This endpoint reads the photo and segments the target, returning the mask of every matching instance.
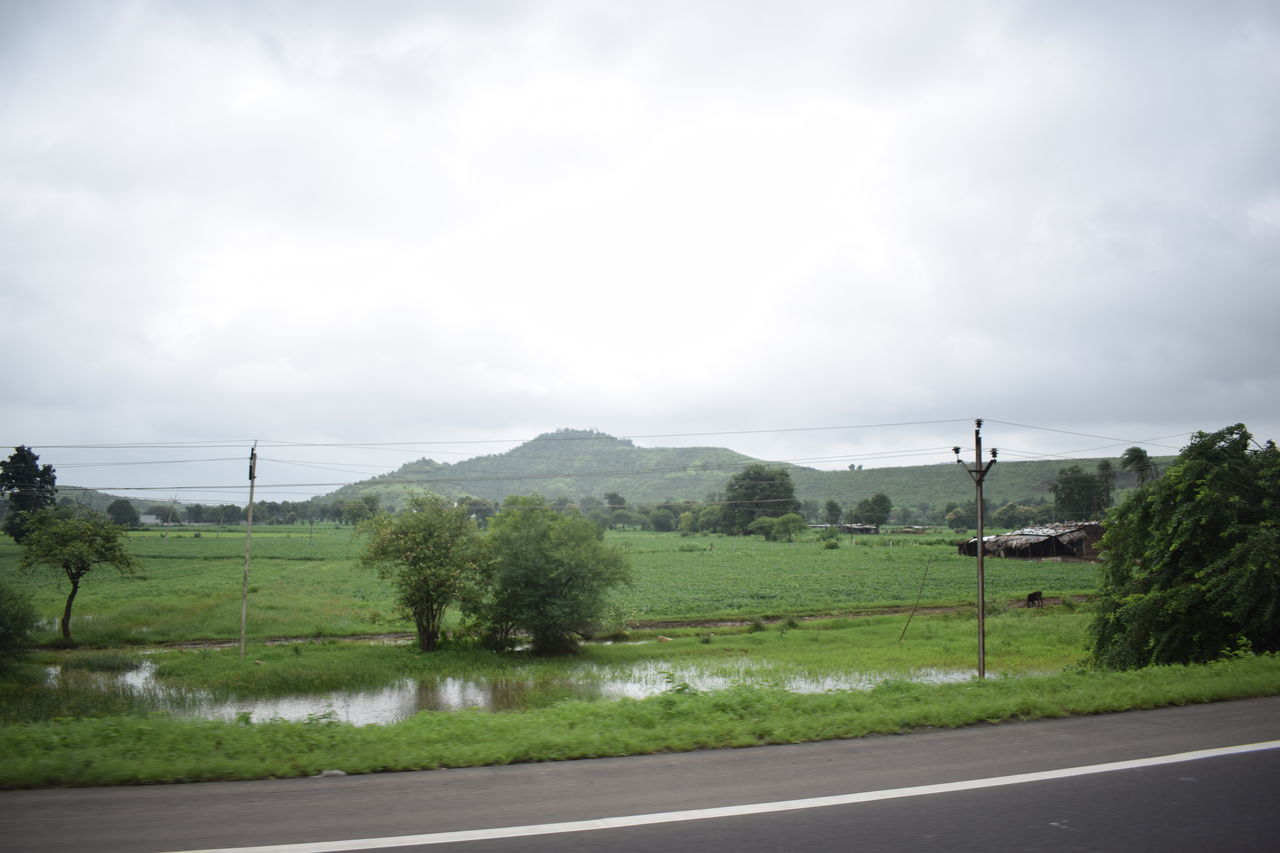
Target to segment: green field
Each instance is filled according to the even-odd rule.
[[[1161,667],[1126,674],[1086,669],[1087,603],[1028,610],[1009,606],[1037,588],[1051,598],[1092,593],[1097,569],[1090,564],[988,560],[987,681],[970,679],[976,661],[975,560],[958,556],[951,537],[867,536],[829,550],[813,539],[790,544],[743,538],[629,532],[608,534],[630,556],[635,581],[616,593],[612,625],[645,642],[587,646],[577,658],[548,660],[463,647],[422,655],[407,647],[332,640],[337,637],[408,631],[385,582],[356,564],[360,542],[349,527],[267,527],[253,536],[248,655],[190,645],[238,638],[244,535],[207,530],[129,535],[141,567],[134,577],[99,571],[86,579],[72,617],[76,649],[38,652],[31,662],[0,676],[0,787],[236,779],[459,766],[853,737],[869,733],[1216,700],[1280,692],[1280,657],[1241,657],[1201,667]],[[109,676],[137,670],[147,660],[158,682],[187,696],[279,697],[462,677],[526,697],[504,712],[422,710],[402,722],[354,727],[318,713],[312,719],[227,722],[171,716]],[[65,593],[56,573],[18,574],[18,546],[0,540],[0,577],[33,596],[46,623],[38,641],[52,644]],[[617,678],[640,666],[666,677],[656,696],[604,700],[582,686]],[[798,680],[834,685],[803,693],[786,686]],[[931,671],[960,683],[916,683]],[[916,599],[943,612],[910,614]],[[267,646],[264,639],[307,638],[308,642]],[[45,678],[45,666],[63,673],[55,683]],[[705,677],[719,679],[720,688],[699,687]]]
[[[972,605],[976,589],[974,559],[959,556],[950,537],[868,536],[842,539],[840,548],[828,551],[815,540],[787,543],[766,542],[757,537],[693,536],[639,532],[610,532],[607,539],[627,551],[633,567],[633,583],[615,592],[617,621],[677,621],[801,617],[910,605]],[[96,570],[87,577],[73,608],[72,633],[78,644],[104,646],[169,643],[238,638],[244,551],[243,533],[185,530],[167,536],[151,531],[130,533],[130,548],[142,563],[139,573],[123,577],[111,570]],[[281,637],[335,637],[411,630],[411,624],[397,612],[389,584],[355,563],[360,543],[351,527],[267,527],[254,531],[251,549],[248,637],[258,639]],[[987,560],[987,593],[994,603],[1017,601],[1036,588],[1051,596],[1090,593],[1095,585],[1096,568],[1092,564]],[[6,538],[0,541],[0,576],[33,596],[48,625],[39,642],[53,642],[67,583],[51,570],[28,576],[17,572],[18,546]]]

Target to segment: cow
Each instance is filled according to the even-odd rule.
[[[1026,608],[1037,607],[1044,607],[1043,591],[1036,591],[1027,595],[1026,600]]]

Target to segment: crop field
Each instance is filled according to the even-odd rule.
[[[647,532],[610,532],[606,540],[621,547],[632,561],[633,583],[614,592],[616,622],[772,618],[826,614],[908,605],[962,605],[973,602],[976,591],[975,560],[958,555],[949,537],[869,536],[842,539],[838,549],[827,549],[812,538],[795,543],[766,542],[756,537],[693,537]],[[131,577],[100,569],[87,576],[74,606],[72,628],[76,641],[90,645],[149,644],[238,637],[244,550],[243,532],[183,529],[166,537],[151,531],[131,533],[129,542],[142,567]],[[389,584],[356,563],[361,541],[351,528],[330,526],[255,528],[251,550],[248,634],[251,638],[344,636],[411,630],[397,610]],[[1093,591],[1097,568],[1090,564],[988,559],[986,563],[987,596],[997,607],[1039,589],[1052,596]],[[54,639],[67,583],[52,569],[27,576],[16,571],[19,549],[7,538],[0,546],[0,576],[32,595],[48,623],[42,642]]]
[[[1077,563],[987,560],[986,681],[975,680],[974,559],[959,556],[950,537],[866,536],[831,550],[812,538],[792,544],[745,538],[628,532],[607,534],[630,558],[635,579],[614,600],[624,623],[652,622],[635,643],[591,644],[575,658],[539,659],[520,651],[500,655],[463,645],[424,655],[406,646],[323,638],[407,631],[387,583],[358,565],[360,541],[349,527],[255,529],[250,570],[249,652],[185,645],[204,640],[233,640],[238,636],[244,539],[242,531],[137,532],[128,540],[141,565],[133,577],[100,570],[87,577],[75,606],[71,631],[79,649],[38,651],[0,680],[0,788],[302,776],[336,768],[352,773],[462,766],[830,739],[1015,718],[1027,719],[1280,693],[1280,657],[1240,657],[1198,667],[1157,667],[1129,674],[1092,671],[1086,665],[1089,607],[1007,608],[1036,588],[1051,597],[1094,592],[1096,566]],[[451,691],[453,682],[493,699],[495,714],[415,706],[399,721],[373,725],[338,722],[328,708],[380,691],[421,701]],[[0,578],[31,594],[48,625],[36,642],[55,641],[66,584],[55,571],[18,573],[19,547],[0,540]],[[183,708],[209,700],[260,697],[304,701],[308,716],[303,719],[183,716]],[[603,692],[652,676],[658,691],[639,698]],[[122,679],[148,668],[163,691],[135,690]],[[944,613],[895,613],[918,599]],[[263,643],[272,637],[315,638],[317,642]]]
[[[617,533],[608,538],[630,554],[635,582],[616,596],[630,618],[678,620],[706,618],[744,618],[835,613],[915,604],[918,595],[923,606],[972,603],[976,594],[975,559],[960,556],[950,538],[873,536],[843,537],[839,549],[829,550],[812,540],[790,543],[766,542],[756,537],[680,537],[669,534]],[[1022,600],[1030,591],[1041,590],[1047,595],[1086,594],[1095,589],[1097,569],[1093,564],[989,559],[985,561],[986,591],[990,600]]]

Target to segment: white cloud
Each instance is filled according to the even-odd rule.
[[[1107,9],[998,3],[617,4],[551,1],[521,5],[167,4],[5,6],[0,20],[0,68],[13,83],[0,96],[0,312],[8,319],[0,356],[23,367],[0,378],[9,441],[40,444],[265,436],[333,442],[527,437],[560,426],[594,426],[619,434],[691,433],[1001,416],[1009,421],[1137,440],[1247,420],[1265,437],[1280,428],[1274,372],[1279,171],[1276,166],[1279,15],[1267,4],[1110,4]],[[711,441],[773,458],[822,457],[956,443],[948,423],[936,429],[752,434]],[[1018,436],[1030,451],[1067,452],[1090,446],[1041,431]]]

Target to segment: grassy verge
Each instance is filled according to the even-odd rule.
[[[520,713],[422,713],[398,725],[353,727],[320,718],[300,723],[274,722],[252,725],[120,717],[56,721],[0,728],[0,787],[117,784],[302,776],[335,769],[352,773],[456,767],[798,742],[908,731],[918,727],[950,727],[1012,719],[1031,719],[1280,694],[1280,657],[1268,656],[1228,660],[1203,666],[1163,667],[1127,673],[1079,672],[941,685],[890,681],[870,691],[799,695],[775,689],[745,686],[705,694],[679,689],[649,699],[608,702],[563,702],[547,708]]]

